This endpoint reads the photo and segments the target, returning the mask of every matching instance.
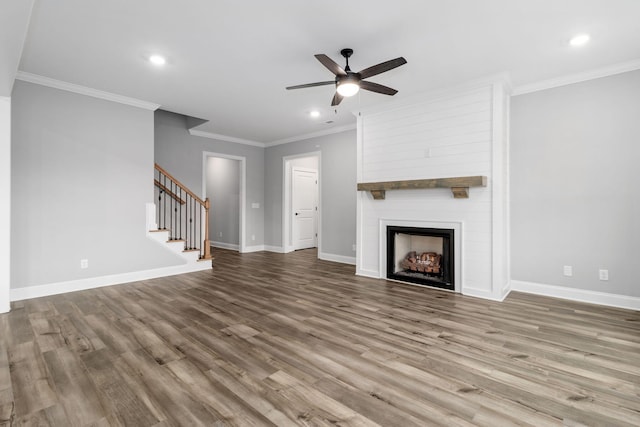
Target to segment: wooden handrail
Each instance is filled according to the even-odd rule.
[[[191,205],[190,197],[201,206],[199,208],[204,210],[204,223],[202,223],[202,211],[200,211],[200,221],[196,220],[195,228],[192,228],[192,218],[190,215],[188,225],[185,216],[184,223],[180,222],[185,228],[191,232],[195,233],[194,229],[204,231],[203,236],[203,245],[200,251],[200,260],[207,260],[212,259],[211,254],[209,235],[209,220],[210,202],[208,197],[203,200],[190,190],[173,176],[160,166],[154,163],[154,167],[159,173],[159,179],[154,179],[154,184],[163,192],[181,205],[187,204]],[[185,250],[193,250],[198,248],[194,246],[192,237],[187,236],[185,240]],[[174,209],[170,205],[171,215],[170,213],[169,224],[171,225],[175,218],[173,214]],[[174,184],[185,193],[180,192],[180,197],[172,190]],[[166,187],[166,177],[171,183],[171,188]],[[179,231],[179,238],[173,240],[178,240],[182,238],[182,231]],[[193,215],[194,204],[192,209],[186,208]],[[166,211],[165,212],[164,218],[166,222]],[[186,200],[181,199],[184,196]],[[161,218],[160,212],[158,217]],[[159,218],[158,224],[161,223]],[[180,213],[180,210],[175,211]]]
[[[158,179],[154,179],[154,182],[156,186],[162,190],[169,196],[175,200],[183,206],[186,202],[179,197],[178,195],[173,192],[159,181]]]
[[[183,184],[156,163],[154,166],[156,170],[157,170],[166,176],[182,189],[184,191],[196,200],[200,205],[205,206],[205,202],[194,193],[191,191]]]

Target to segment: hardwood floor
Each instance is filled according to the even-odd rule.
[[[217,249],[214,270],[12,303],[12,312],[0,316],[0,425],[75,426],[275,425],[492,426],[522,425],[539,426],[640,426],[640,312],[589,305],[513,292],[502,304],[436,290],[354,276],[354,267],[316,260],[314,251],[302,251],[286,255],[271,253],[243,254]]]

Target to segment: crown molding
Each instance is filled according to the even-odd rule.
[[[43,76],[21,71],[17,72],[16,79],[57,89],[92,97],[127,105],[153,111],[157,110],[162,105],[107,92],[58,80]]]
[[[640,69],[640,59],[630,61],[596,69],[586,71],[574,74],[518,86],[516,86],[512,92],[512,96],[516,96],[539,91],[586,81],[604,77],[610,76]]]
[[[193,136],[197,136],[216,140],[242,144],[256,147],[265,148],[265,144],[261,142],[244,139],[229,136],[191,129],[188,130],[189,134]]]
[[[348,125],[334,127],[320,131],[291,137],[283,139],[270,142],[264,144],[265,147],[269,147],[286,144],[309,139],[322,136],[334,134],[356,129],[356,123]]]

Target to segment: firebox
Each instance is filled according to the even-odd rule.
[[[401,281],[447,289],[454,290],[454,229],[387,226],[387,278]]]

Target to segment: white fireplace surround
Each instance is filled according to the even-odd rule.
[[[379,247],[379,264],[381,267],[381,274],[380,278],[386,278],[389,273],[387,270],[387,226],[410,227],[442,229],[450,229],[454,230],[454,236],[453,240],[454,250],[454,292],[463,293],[462,284],[464,283],[463,270],[463,266],[464,260],[462,255],[463,251],[462,245],[463,225],[463,221],[454,221],[450,222],[438,221],[420,221],[410,220],[380,219],[379,224],[379,234],[380,238]]]
[[[448,188],[399,189],[386,191],[385,198],[376,200],[369,191],[357,191],[357,237],[356,274],[383,279],[387,277],[386,250],[386,229],[387,225],[454,229],[454,292],[494,300],[503,300],[510,291],[509,253],[508,162],[509,85],[506,79],[495,78],[447,90],[416,95],[358,112],[357,143],[357,183],[422,180],[474,176],[485,176],[487,185],[468,189],[468,198],[455,198]]]

